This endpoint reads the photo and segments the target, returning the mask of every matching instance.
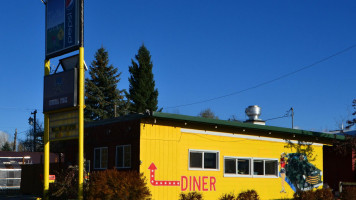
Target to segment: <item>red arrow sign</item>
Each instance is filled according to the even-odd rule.
[[[178,186],[180,185],[180,181],[156,181],[155,178],[155,170],[157,170],[157,168],[154,163],[151,163],[151,164],[148,169],[150,169],[150,183],[154,186]]]

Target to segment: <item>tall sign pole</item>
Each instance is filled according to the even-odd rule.
[[[43,194],[44,199],[46,200],[48,199],[49,181],[49,156],[50,151],[49,132],[49,114],[44,113],[44,135],[43,139],[44,145],[44,166],[43,177],[44,181]],[[47,59],[45,61],[45,76],[48,76],[50,73],[50,61],[51,60]]]
[[[78,139],[79,145],[79,150],[78,154],[79,156],[78,161],[79,169],[78,176],[79,174],[78,181],[79,186],[78,189],[78,199],[81,200],[83,199],[83,179],[84,173],[83,175],[84,169],[84,47],[80,47],[79,50],[79,135]]]
[[[85,93],[84,95],[85,88],[85,84],[84,57],[84,0],[79,0],[81,1],[80,6],[80,27],[79,38],[80,42],[79,53],[79,101],[78,105],[79,109],[79,123],[78,127],[79,131],[78,142],[78,166],[79,171],[78,174],[78,198],[79,200],[83,200],[83,186],[84,180],[83,182],[84,174],[84,107],[85,109],[84,101]]]
[[[83,13],[84,5],[84,0],[45,0],[41,1],[46,5],[46,9],[45,60],[44,99],[44,145],[43,198],[48,200],[49,181],[50,141],[56,141],[74,139],[78,139],[78,163],[79,167],[78,180],[78,199],[83,200],[84,159],[84,49],[83,28],[84,18]],[[59,56],[79,50],[79,57],[76,59],[77,63],[72,62],[73,56],[60,60],[60,62],[63,68],[63,72],[57,73],[50,75],[50,59]]]

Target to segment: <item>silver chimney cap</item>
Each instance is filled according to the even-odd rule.
[[[249,117],[249,120],[259,120],[259,116],[261,115],[261,108],[257,105],[250,105],[252,106],[248,106],[245,110],[246,115]]]
[[[250,118],[244,122],[246,123],[250,123],[254,124],[265,125],[265,121],[264,121],[260,119],[259,118],[260,114],[261,116],[261,108],[257,105],[250,105],[252,106],[248,106],[245,110],[246,115]]]

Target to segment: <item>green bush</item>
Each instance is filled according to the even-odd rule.
[[[318,189],[314,191],[313,190],[305,191],[300,191],[295,193],[294,196],[294,200],[333,200],[334,198],[334,197],[331,190],[329,189]]]
[[[236,200],[259,200],[260,198],[256,191],[254,190],[248,190],[244,192],[242,192],[237,196]]]
[[[341,199],[346,200],[352,200],[356,199],[356,187],[343,187],[343,189],[341,195]]]
[[[218,199],[221,200],[235,200],[236,198],[234,194],[232,193],[228,193],[230,194],[224,194]]]
[[[181,193],[180,196],[179,200],[203,200],[202,194],[194,191],[195,192],[190,192],[186,194],[185,193]]]
[[[92,173],[90,177],[89,186],[89,191],[87,197],[88,200],[99,200],[103,199],[108,200],[120,199],[139,200],[143,200],[148,199],[152,196],[146,184],[145,179],[142,173],[141,174],[137,172],[133,171],[119,171],[112,169],[110,170],[100,171]]]

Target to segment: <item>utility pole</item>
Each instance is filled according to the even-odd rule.
[[[15,129],[14,138],[13,150],[15,153],[16,149],[16,145],[17,135],[17,129]]]
[[[33,152],[37,151],[36,150],[36,118],[37,110],[36,110],[33,112],[30,113],[34,115],[34,118],[33,121],[34,119],[33,123],[34,127],[33,136]]]
[[[290,110],[291,110],[292,126],[292,129],[294,129],[294,110],[292,106]]]

